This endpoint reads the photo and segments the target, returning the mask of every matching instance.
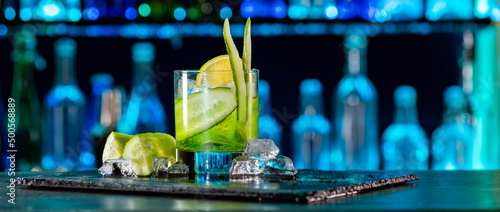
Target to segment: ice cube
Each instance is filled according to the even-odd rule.
[[[279,148],[275,145],[273,141],[269,139],[249,139],[247,146],[244,152],[245,155],[247,155],[259,158],[263,160],[270,160],[276,158],[276,157],[279,153]]]
[[[232,177],[236,176],[255,175],[259,175],[264,174],[264,170],[263,168],[264,162],[255,157],[250,156],[246,155],[236,157],[233,161],[232,164],[230,171],[230,176]]]
[[[168,171],[168,175],[187,175],[189,172],[189,167],[185,164],[181,164],[178,162],[176,162],[176,163],[169,167],[168,168],[167,173]]]
[[[103,175],[107,176],[116,175],[120,175],[127,177],[136,177],[135,173],[133,171],[132,167],[132,163],[130,159],[126,159],[121,158],[117,159],[109,159],[104,162],[102,167],[98,171]]]
[[[298,172],[294,167],[293,162],[291,159],[285,156],[280,155],[273,159],[266,161],[264,170],[266,175],[282,175],[295,176]]]
[[[110,176],[114,174],[113,164],[112,166],[112,164],[104,163],[98,170],[99,173],[104,176]]]
[[[154,157],[153,170],[153,176],[156,177],[163,176],[167,176],[168,172],[168,169],[170,165],[171,164],[176,160],[171,157],[170,158],[162,157]]]

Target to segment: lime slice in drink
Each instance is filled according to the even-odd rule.
[[[164,157],[168,158],[171,157],[176,158],[176,144],[175,140],[172,136],[168,134],[158,133],[143,133],[135,136],[126,143],[123,154],[123,158],[131,159],[132,164],[132,168],[135,174],[139,176],[146,176],[150,175],[153,171],[153,165],[154,157]]]
[[[237,103],[233,91],[229,88],[219,87],[200,92],[195,93],[185,98],[175,102],[175,123],[177,140],[183,140],[192,136],[196,135],[209,129],[221,122],[233,112],[237,106]]]
[[[122,158],[123,150],[125,145],[133,136],[120,133],[116,132],[111,132],[106,141],[103,153],[102,160],[104,162],[109,159],[115,159]]]

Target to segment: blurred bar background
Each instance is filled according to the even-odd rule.
[[[500,169],[500,101],[498,60],[500,5],[496,0],[241,0],[234,1],[184,0],[2,0],[0,5],[0,118],[4,120],[0,132],[2,160],[0,170],[8,169],[7,150],[9,146],[6,122],[8,97],[16,100],[16,148],[18,152],[17,171],[86,170],[100,166],[105,139],[111,131],[133,134],[144,132],[161,132],[174,134],[173,93],[173,69],[198,69],[209,59],[226,53],[222,35],[222,22],[226,17],[232,21],[232,34],[241,45],[245,18],[252,18],[253,67],[261,70],[259,136],[275,140],[284,155],[291,155],[298,168],[311,168],[324,170],[431,169],[441,170]]]

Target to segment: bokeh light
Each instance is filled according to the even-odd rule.
[[[125,12],[125,16],[128,20],[132,20],[136,19],[137,15],[137,11],[134,8],[130,7],[128,8],[127,8]]]
[[[178,21],[183,21],[186,17],[186,12],[183,7],[179,7],[174,10],[174,18]]]
[[[138,8],[139,15],[143,17],[147,17],[151,14],[151,10],[150,6],[146,3],[142,3],[144,4],[141,4]]]
[[[11,7],[7,7],[4,12],[5,18],[8,20],[13,20],[15,18],[16,14],[15,10]]]
[[[230,19],[232,16],[232,10],[228,7],[223,7],[222,9],[221,7],[220,14],[220,15],[222,19],[227,19],[225,18]]]

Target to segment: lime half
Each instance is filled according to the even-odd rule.
[[[145,133],[134,136],[125,146],[123,154],[123,158],[131,159],[132,164],[132,168],[135,174],[139,176],[146,176],[150,175],[153,171],[153,165],[154,157],[176,158],[176,144],[175,140],[172,136],[168,134],[158,133]]]
[[[106,141],[103,153],[102,159],[103,163],[107,160],[110,159],[115,159],[122,158],[123,150],[125,145],[133,136],[120,133],[116,132],[111,132]]]

